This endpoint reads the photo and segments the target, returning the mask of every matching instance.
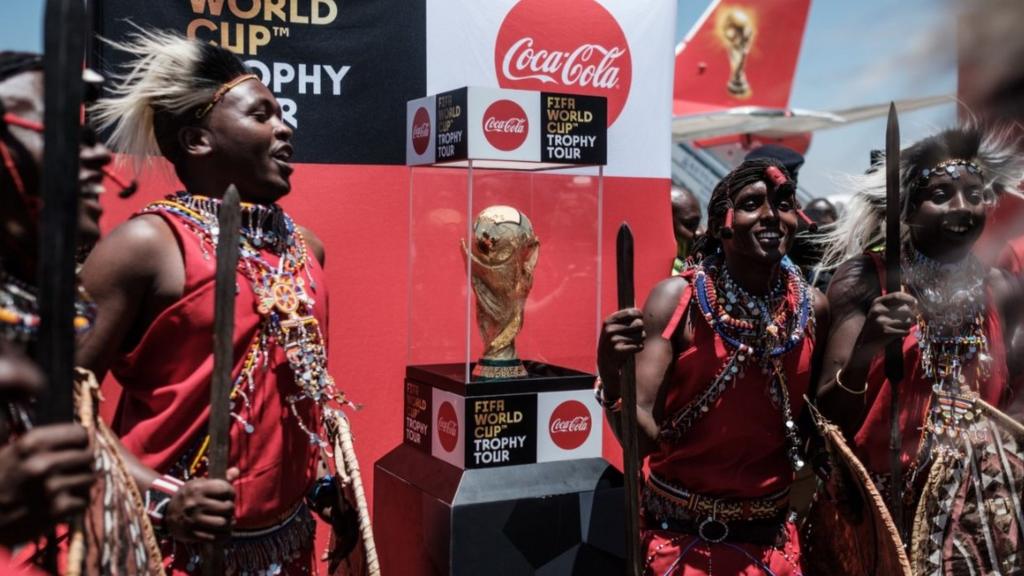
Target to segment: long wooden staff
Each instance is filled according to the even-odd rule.
[[[640,576],[642,573],[640,545],[639,514],[639,499],[640,460],[638,442],[635,360],[631,355],[626,361],[622,369],[620,378],[622,399],[620,437],[622,442],[625,485],[626,554],[627,572],[628,576]],[[634,285],[634,243],[630,227],[626,223],[622,223],[618,231],[616,247],[617,269],[618,309],[632,308],[635,302]]]
[[[898,119],[895,104],[891,103],[889,111],[886,135],[886,224],[885,250],[886,270],[886,293],[894,293],[901,290],[901,270],[900,266],[901,248],[900,154],[900,140]],[[904,371],[903,360],[903,339],[899,338],[888,344],[885,350],[884,371],[891,390],[890,433],[889,443],[891,476],[890,505],[894,521],[900,532],[904,533],[902,497],[901,436],[899,417],[899,390]]]
[[[228,462],[230,414],[230,395],[233,385],[231,375],[234,362],[233,346],[236,288],[236,272],[239,256],[239,237],[241,222],[239,195],[235,186],[230,185],[224,195],[220,207],[217,239],[216,258],[214,331],[213,335],[214,365],[211,386],[210,412],[208,433],[210,438],[209,459],[209,478],[225,479]],[[220,576],[224,574],[223,545],[216,544],[209,546],[204,572],[208,576]]]
[[[41,322],[36,350],[39,363],[48,379],[48,386],[38,405],[38,418],[42,424],[73,421],[73,411],[75,285],[75,263],[78,209],[78,184],[81,104],[83,91],[82,70],[85,28],[83,3],[79,0],[47,0],[44,21],[44,153],[42,177],[42,208],[39,250],[39,305]]]
[[[39,309],[41,322],[35,355],[49,383],[37,404],[39,422],[43,424],[70,422],[74,419],[73,391],[75,342],[74,326],[76,279],[75,260],[77,236],[80,117],[83,90],[82,79],[82,62],[87,25],[82,0],[47,0],[44,15],[44,155],[41,184],[43,204],[39,244]],[[44,567],[52,573],[58,573],[56,536],[51,530],[44,553]],[[79,518],[71,521],[76,524],[82,522]]]

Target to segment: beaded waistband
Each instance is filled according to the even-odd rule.
[[[643,499],[646,512],[652,516],[661,518],[690,519],[713,518],[724,522],[763,520],[784,517],[789,508],[789,488],[764,497],[751,499],[725,499],[698,494],[674,485],[650,473],[644,490]]]
[[[315,522],[306,504],[300,504],[284,520],[272,526],[255,530],[234,530],[230,539],[224,547],[226,573],[242,576],[252,576],[278,573],[287,565],[312,549],[314,541]],[[187,564],[186,569],[189,573],[198,572],[201,567],[201,550],[186,544]]]

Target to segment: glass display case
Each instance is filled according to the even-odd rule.
[[[554,547],[572,553],[556,562],[595,574],[622,574],[622,476],[602,458],[603,412],[593,395],[595,356],[600,317],[601,223],[607,106],[603,98],[484,88],[464,88],[408,102],[407,115],[407,158],[410,165],[409,211],[408,362],[404,386],[403,443],[376,463],[375,490],[389,497],[378,501],[374,514],[383,567],[400,574],[491,573],[500,564],[510,573],[532,573],[556,558],[534,558],[534,551]],[[392,545],[389,534],[405,543]]]
[[[407,422],[406,441],[414,442],[417,429],[434,428],[433,439],[413,443],[458,466],[521,463],[601,455],[601,412],[591,399],[599,310],[601,171],[599,167],[541,172],[477,169],[471,165],[465,169],[415,168],[411,171],[410,200],[409,341],[406,391],[418,397],[406,399],[411,406],[428,395],[454,408],[454,423],[448,424],[435,401],[429,414],[418,414],[419,423]],[[575,410],[562,422],[549,422],[554,410],[569,401]],[[451,450],[445,450],[444,428],[461,430]],[[581,444],[559,441],[562,434],[587,436]],[[497,403],[466,403],[465,398],[489,398]],[[498,450],[475,448],[500,445]]]

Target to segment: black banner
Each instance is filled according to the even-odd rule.
[[[468,155],[467,106],[468,102],[467,93],[467,87],[436,94],[436,162],[442,162],[466,159]]]
[[[405,410],[403,426],[403,437],[404,441],[429,454],[431,449],[431,419],[432,389],[426,385],[406,380],[404,397],[405,405]]]
[[[96,33],[108,39],[121,40],[136,25],[174,31],[218,44],[236,52],[279,98],[286,121],[295,128],[295,161],[304,163],[405,164],[405,103],[426,93],[426,33],[425,0],[181,0],[177,1],[95,0]],[[96,50],[99,70],[109,72],[122,62],[117,53],[99,43]]]
[[[602,97],[560,94],[541,92],[541,101],[542,128],[541,137],[541,162],[548,162],[574,164],[596,164],[603,165],[607,163],[607,100]]]
[[[466,399],[466,418],[465,469],[534,463],[537,457],[537,397],[534,393],[504,396],[494,396],[476,399]]]

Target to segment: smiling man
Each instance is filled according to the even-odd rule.
[[[273,95],[230,51],[173,34],[140,30],[115,47],[131,56],[130,72],[93,111],[98,121],[111,131],[111,147],[139,158],[160,154],[171,163],[185,190],[148,206],[96,246],[81,273],[100,310],[95,330],[81,347],[81,363],[101,374],[111,371],[124,388],[114,425],[126,448],[138,456],[146,469],[135,474],[146,488],[154,519],[163,531],[165,557],[173,572],[195,573],[202,570],[204,542],[228,538],[224,554],[228,572],[306,574],[314,569],[312,508],[345,532],[348,545],[355,544],[352,509],[340,501],[331,477],[319,474],[321,450],[329,445],[324,421],[337,417],[345,400],[326,370],[327,296],[321,242],[309,231],[296,225],[276,202],[290,192],[292,134]],[[205,480],[213,324],[218,212],[222,194],[233,183],[243,201],[234,340],[235,355],[229,481]]]
[[[966,128],[948,130],[917,143],[903,152],[900,170],[904,234],[901,262],[903,292],[883,294],[885,263],[879,249],[884,245],[885,169],[863,177],[863,187],[834,227],[824,260],[826,266],[840,263],[828,292],[834,320],[819,382],[820,410],[841,427],[883,495],[895,489],[903,495],[903,534],[912,539],[911,558],[915,573],[1020,573],[1024,560],[1019,554],[1020,507],[1010,511],[1021,490],[1024,438],[1014,437],[976,398],[1001,408],[1013,395],[1006,351],[1020,319],[1021,284],[1018,278],[986,266],[970,253],[996,200],[996,191],[1021,178],[1016,144],[980,130]],[[903,483],[893,488],[889,457],[891,387],[884,370],[884,348],[902,338],[904,376],[899,385],[900,458]]]
[[[679,275],[660,282],[651,292],[642,311],[632,308],[617,311],[605,319],[597,348],[600,383],[596,392],[614,431],[621,432],[621,369],[627,357],[636,354],[637,439],[641,456],[647,457],[650,472],[642,494],[643,549],[647,573],[687,576],[714,574],[771,574],[793,576],[802,574],[799,537],[789,513],[794,472],[805,467],[799,420],[807,394],[813,394],[812,371],[828,330],[828,306],[822,293],[808,286],[799,270],[785,258],[797,228],[799,206],[794,182],[780,162],[773,159],[746,160],[717,183],[707,205],[708,229],[693,245],[692,264]]]

